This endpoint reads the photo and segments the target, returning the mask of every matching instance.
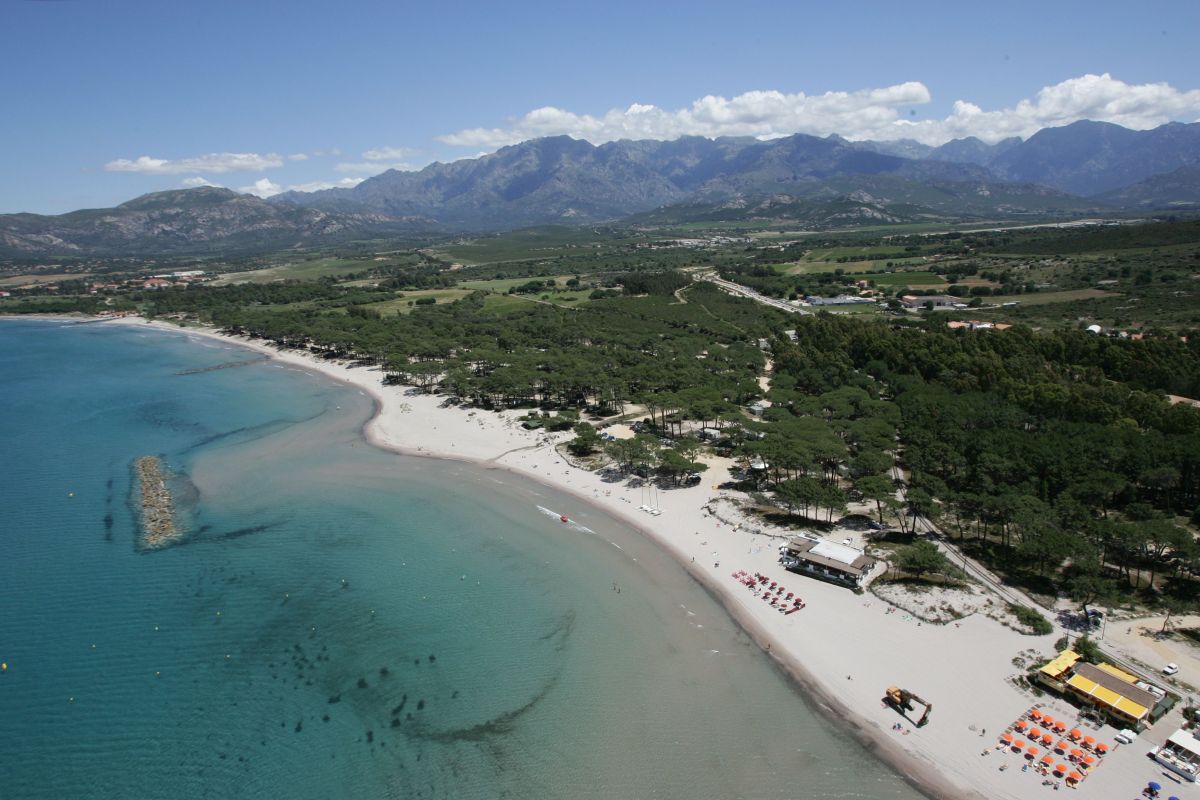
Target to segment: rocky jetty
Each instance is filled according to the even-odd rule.
[[[141,533],[138,545],[140,549],[158,549],[176,542],[182,536],[176,525],[174,503],[170,490],[167,485],[168,472],[159,457],[147,455],[135,460],[134,469],[137,480],[138,502],[140,509]]]

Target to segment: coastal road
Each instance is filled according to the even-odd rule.
[[[789,313],[804,314],[808,312],[785,301],[765,296],[753,289],[721,278],[714,272],[693,273],[694,280],[701,280],[710,282],[728,292]]]

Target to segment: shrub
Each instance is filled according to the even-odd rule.
[[[1029,628],[1037,635],[1043,635],[1053,632],[1053,625],[1037,610],[1027,606],[1010,604],[1009,611],[1015,616],[1019,623]]]

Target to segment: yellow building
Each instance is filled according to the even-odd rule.
[[[1136,686],[1136,677],[1110,664],[1095,665],[1077,662],[1072,669],[1072,674],[1066,681],[1066,692],[1084,703],[1093,705],[1110,717],[1135,728],[1145,724],[1158,699],[1154,694]]]

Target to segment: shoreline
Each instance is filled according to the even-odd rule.
[[[775,561],[776,538],[769,532],[724,523],[706,507],[735,497],[713,485],[723,481],[720,470],[709,470],[700,486],[662,491],[656,500],[664,515],[645,518],[632,514],[638,490],[623,483],[605,484],[598,475],[567,465],[553,447],[571,435],[526,431],[513,421],[525,410],[498,412],[441,407],[438,395],[409,394],[411,387],[383,385],[378,369],[350,366],[212,330],[125,317],[114,323],[194,335],[258,352],[282,364],[312,372],[359,390],[373,402],[372,415],[362,424],[362,438],[372,446],[401,455],[450,459],[510,473],[545,485],[633,528],[676,560],[725,611],[799,691],[805,703],[890,767],[899,779],[934,799],[1027,798],[1033,787],[1021,785],[1020,770],[996,771],[1000,760],[978,757],[996,742],[985,730],[997,733],[1036,701],[1010,684],[1015,653],[1033,648],[1046,653],[1054,636],[1024,636],[978,614],[951,625],[922,625],[877,598],[784,571]],[[808,610],[787,617],[756,600],[729,576],[736,569],[762,572],[804,595]],[[879,700],[888,685],[902,685],[928,697],[939,707],[928,727],[901,732],[887,727],[902,719]],[[1093,779],[1080,789],[1095,797],[1123,797],[1128,789]],[[1061,702],[1045,696],[1036,700],[1066,716],[1077,713]],[[967,674],[985,658],[988,664],[976,682]]]

